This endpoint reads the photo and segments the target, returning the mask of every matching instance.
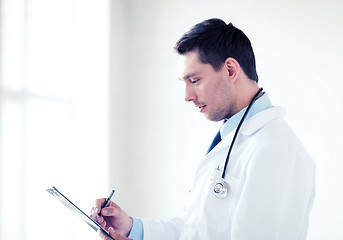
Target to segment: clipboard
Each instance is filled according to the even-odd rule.
[[[109,237],[113,239],[110,235],[108,231],[103,228],[99,223],[94,220],[88,215],[79,208],[65,196],[55,187],[53,187],[45,190],[48,192],[58,200],[65,206],[77,215],[89,225],[93,230],[98,231],[99,229],[103,232]]]

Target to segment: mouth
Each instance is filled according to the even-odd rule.
[[[201,105],[199,106],[198,104],[197,108],[198,108],[200,113],[203,112],[206,107],[206,105]]]

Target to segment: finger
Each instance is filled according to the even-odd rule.
[[[122,211],[120,207],[116,205],[112,205],[114,206],[107,207],[102,209],[101,211],[101,215],[104,216],[111,216],[115,217],[115,218],[120,216],[122,213]]]
[[[99,199],[95,200],[94,205],[91,210],[91,213],[90,215],[94,220],[97,214],[98,215],[100,211],[102,205],[105,201],[106,199],[104,198]]]
[[[97,215],[95,220],[96,220],[101,226],[106,225],[106,222],[103,217]]]
[[[95,211],[93,207],[90,214],[90,216],[93,220],[97,221],[97,213],[96,215]]]
[[[105,228],[107,224],[106,221],[102,221],[104,222],[99,223],[103,229],[104,228]]]
[[[90,216],[94,214],[94,207],[92,207],[90,211]]]
[[[99,237],[104,240],[113,240],[109,237],[108,236],[108,235],[103,232],[103,231],[99,229],[98,232]]]
[[[98,199],[95,201],[94,208],[96,214],[99,214],[100,210],[101,210],[102,206],[106,200],[105,198],[101,198],[99,199]]]
[[[104,221],[103,217],[102,217],[95,213],[97,212],[93,209],[91,212],[90,218],[91,216],[91,218],[99,223],[102,223]]]
[[[109,202],[108,206],[115,207],[119,207],[117,204],[112,201],[109,201]]]
[[[122,236],[115,232],[113,228],[110,228],[109,232],[111,237],[110,237],[102,231],[100,229],[99,231],[99,235],[101,239],[106,240],[129,240],[129,238],[122,237]],[[131,238],[130,240],[132,240]]]
[[[109,232],[111,237],[116,240],[134,240],[126,237],[121,236],[119,233],[115,232],[115,230],[111,227],[110,229],[109,227]]]

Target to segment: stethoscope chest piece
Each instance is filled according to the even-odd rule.
[[[228,196],[229,190],[229,184],[226,182],[222,180],[222,181],[215,184],[214,189],[214,193],[217,198],[222,199],[226,198]]]

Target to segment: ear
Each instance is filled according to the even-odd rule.
[[[225,70],[228,72],[228,76],[230,80],[234,82],[238,78],[241,73],[241,67],[237,60],[231,57],[230,57],[225,60],[224,65]]]

